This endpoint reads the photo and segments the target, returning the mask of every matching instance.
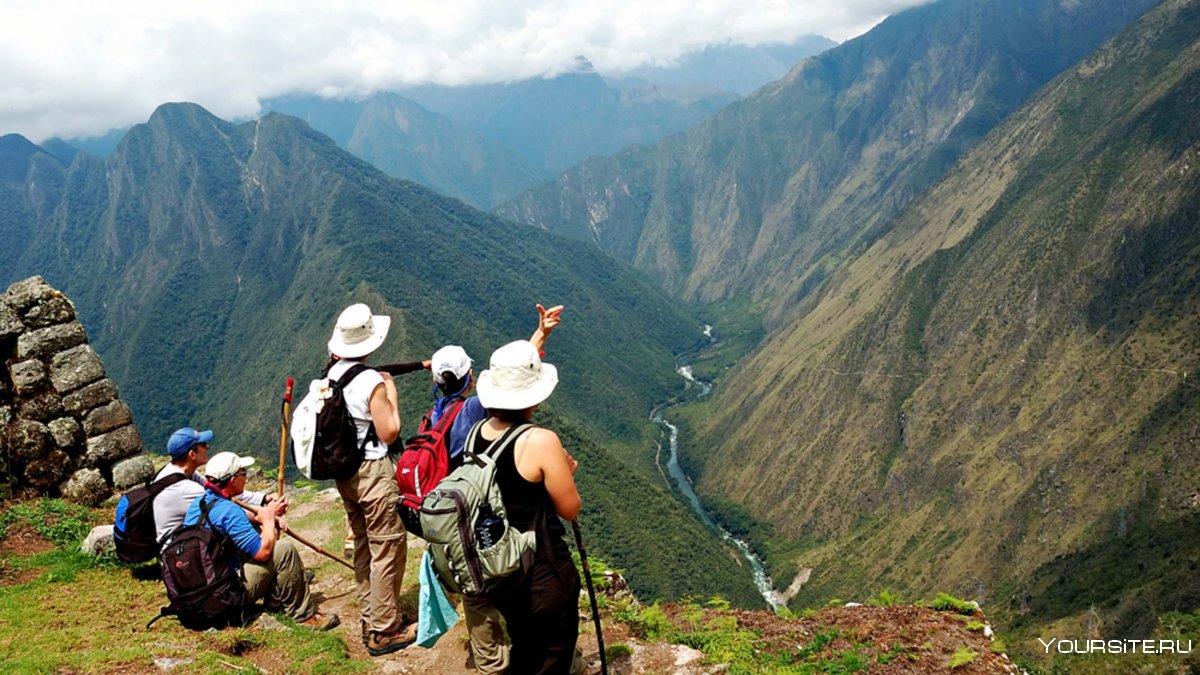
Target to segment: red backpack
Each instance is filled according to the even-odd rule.
[[[454,422],[465,403],[462,399],[450,403],[435,426],[430,422],[432,410],[424,415],[418,427],[417,434],[406,441],[404,449],[397,460],[396,479],[401,497],[398,509],[402,520],[408,530],[418,536],[422,535],[417,512],[425,495],[436,487],[438,483],[450,473],[448,437]]]

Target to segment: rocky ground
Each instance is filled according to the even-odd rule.
[[[758,635],[751,648],[761,654],[780,654],[778,666],[763,666],[769,671],[848,672],[859,661],[842,655],[857,654],[871,673],[937,673],[950,671],[956,654],[975,654],[952,671],[958,673],[1009,673],[1018,671],[1005,655],[997,651],[985,625],[986,619],[977,613],[969,617],[952,612],[914,606],[879,607],[861,606],[827,608],[810,616],[783,618],[768,612],[705,606],[670,604],[661,609],[671,624],[686,632],[691,624],[702,632]],[[352,658],[368,661],[380,673],[472,673],[465,627],[461,620],[431,650],[415,646],[395,654],[371,659],[357,638],[357,605],[351,576],[344,566],[331,570],[318,553],[305,549],[305,562],[323,565],[313,587],[322,597],[322,610],[340,614],[346,643]],[[605,642],[611,652],[610,673],[668,673],[693,674],[727,672],[731,665],[690,646],[639,636],[638,627],[615,619],[612,612],[602,613]],[[580,648],[591,667],[588,672],[600,672],[599,651],[590,613],[584,609],[580,613],[581,631]],[[298,522],[313,511],[340,508],[335,492],[327,491],[296,507],[291,517]],[[328,526],[303,532],[305,537],[321,542],[339,535]],[[409,538],[410,570],[423,551],[423,541]],[[415,600],[415,575],[406,575],[406,600]],[[287,668],[284,663],[260,665],[273,673]],[[813,649],[814,641],[825,643]],[[609,602],[610,609],[620,604]]]

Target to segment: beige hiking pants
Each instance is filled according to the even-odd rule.
[[[463,595],[464,616],[469,635],[470,646],[476,670],[485,675],[501,674],[507,671],[509,663],[509,649],[501,622],[501,615],[493,603],[485,597],[474,597]]]
[[[261,563],[251,561],[243,564],[244,583],[247,605],[267,598],[273,604],[278,604],[287,615],[297,621],[305,621],[317,611],[304,578],[304,566],[294,544],[289,540],[281,539],[276,541],[271,559]]]
[[[405,566],[407,551],[404,528],[396,510],[399,494],[395,479],[395,464],[389,457],[379,459],[364,461],[356,475],[346,480],[336,481],[354,538],[353,560],[358,588],[361,617],[369,630],[385,634],[397,631],[402,626],[398,602]]]

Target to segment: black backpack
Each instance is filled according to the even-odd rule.
[[[357,375],[370,368],[363,364],[355,364],[336,380],[325,377],[312,382],[308,393],[296,408],[291,427],[294,459],[302,474],[314,480],[347,479],[355,475],[364,460],[366,444],[378,438],[372,422],[363,441],[358,443],[356,422],[349,412],[345,403],[343,391]]]
[[[244,584],[240,574],[229,564],[229,552],[237,554],[236,546],[230,538],[214,529],[209,514],[211,506],[204,496],[199,497],[201,516],[196,524],[179,528],[174,531],[160,558],[162,575],[170,604],[160,610],[160,614],[147,624],[147,628],[161,617],[175,615],[183,626],[195,630],[246,624],[247,619]]]
[[[157,529],[153,511],[153,501],[164,489],[188,477],[181,473],[173,473],[158,480],[132,489],[123,495],[117,504],[114,521],[114,543],[116,555],[121,561],[134,564],[147,562],[159,554],[159,543],[156,536]]]

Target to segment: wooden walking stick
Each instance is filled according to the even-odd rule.
[[[281,530],[289,534],[290,536],[311,549],[345,566],[353,571],[354,566],[344,559],[333,554],[303,537],[289,528],[281,526]],[[248,504],[233,497],[232,501],[239,506],[251,512],[258,513],[259,508]]]
[[[280,448],[279,468],[277,479],[277,492],[278,496],[282,497],[284,490],[284,483],[289,414],[293,391],[294,379],[289,377],[286,382],[286,391],[283,399],[282,410]]]
[[[604,642],[597,602],[580,528],[576,519],[571,521],[580,556],[595,624],[602,674],[608,675]]]

